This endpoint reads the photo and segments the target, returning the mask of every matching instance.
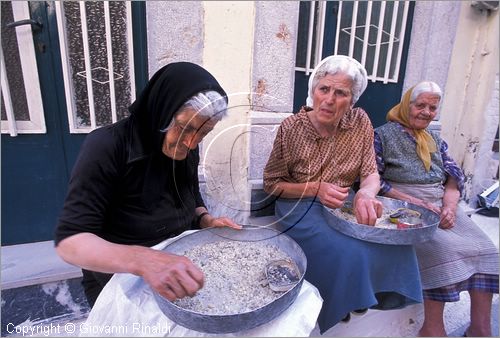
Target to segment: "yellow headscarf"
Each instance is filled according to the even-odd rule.
[[[431,153],[436,152],[437,148],[436,144],[432,136],[424,129],[413,129],[417,145],[417,154],[422,161],[426,170],[429,171],[431,164]],[[397,122],[407,128],[411,128],[409,125],[409,116],[411,95],[414,87],[411,87],[403,96],[401,102],[392,108],[387,114],[386,119],[389,121]]]

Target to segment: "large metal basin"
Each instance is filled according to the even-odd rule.
[[[328,224],[338,231],[346,235],[362,240],[381,244],[404,245],[410,245],[426,241],[432,238],[439,224],[439,215],[430,210],[407,202],[385,197],[377,196],[377,199],[383,203],[384,209],[387,208],[391,210],[395,210],[399,208],[409,208],[420,212],[423,220],[423,226],[419,228],[399,229],[391,229],[381,228],[355,223],[350,222],[336,215],[333,210],[325,206],[323,210]],[[348,201],[352,202],[353,195],[349,195]]]
[[[294,302],[301,288],[306,270],[307,264],[306,256],[298,244],[287,235],[276,230],[267,228],[251,228],[236,230],[229,228],[217,228],[201,230],[183,237],[166,246],[163,250],[173,253],[182,254],[193,246],[222,241],[264,241],[279,248],[294,260],[301,274],[300,281],[292,288],[272,302],[252,311],[243,313],[223,315],[208,315],[187,310],[176,305],[155,292],[153,292],[158,305],[164,314],[172,320],[185,327],[197,331],[209,333],[230,333],[254,328],[270,321],[278,316]]]

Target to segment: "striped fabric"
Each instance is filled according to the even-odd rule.
[[[491,275],[478,273],[461,282],[438,288],[426,290],[423,290],[423,298],[443,302],[455,302],[460,300],[460,292],[467,291],[480,291],[490,293],[499,293],[499,279],[498,275]]]
[[[432,239],[414,245],[417,254],[422,282],[422,286],[424,290],[444,287],[467,281],[470,277],[478,273],[492,275],[498,279],[499,267],[499,259],[498,250],[486,234],[458,207],[456,213],[456,221],[453,227],[449,229],[437,229]],[[426,185],[405,184],[390,182],[393,188],[415,197],[421,198],[440,207],[444,189],[441,184]]]

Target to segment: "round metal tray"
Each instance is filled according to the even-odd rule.
[[[377,199],[383,203],[384,210],[386,209],[395,210],[401,208],[408,208],[420,212],[423,222],[423,226],[419,228],[393,229],[382,228],[371,226],[350,222],[336,215],[333,208],[324,207],[324,213],[327,220],[328,224],[338,231],[346,235],[362,240],[381,244],[404,245],[410,245],[429,240],[434,234],[439,224],[439,215],[427,209],[407,202],[385,197],[377,196]],[[353,195],[350,195],[347,201],[352,202]]]
[[[230,333],[254,328],[270,321],[278,316],[294,302],[301,288],[306,270],[307,264],[306,256],[298,244],[287,235],[276,230],[267,228],[255,228],[251,227],[238,230],[227,228],[210,228],[201,230],[183,237],[166,246],[163,250],[171,253],[182,254],[193,246],[222,241],[264,241],[277,247],[288,255],[296,264],[300,272],[300,280],[295,286],[270,303],[252,311],[243,313],[223,315],[208,315],[187,310],[178,306],[164,298],[156,292],[152,291],[158,305],[164,314],[172,320],[185,327],[197,331],[209,333]]]

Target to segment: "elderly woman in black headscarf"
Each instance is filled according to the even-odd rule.
[[[55,243],[58,254],[67,262],[81,267],[83,272],[83,284],[89,304],[93,306],[98,295],[113,273],[126,272],[141,276],[151,287],[169,300],[194,295],[203,285],[203,273],[187,258],[148,248],[192,228],[224,226],[239,228],[230,218],[215,218],[208,213],[199,190],[198,174],[199,154],[198,145],[205,136],[227,112],[227,95],[214,77],[200,66],[186,62],[170,63],[162,68],[153,76],[140,96],[129,108],[132,115],[116,123],[97,129],[86,137],[72,173],[65,202],[59,218],[55,234]]]

